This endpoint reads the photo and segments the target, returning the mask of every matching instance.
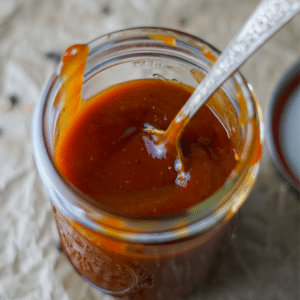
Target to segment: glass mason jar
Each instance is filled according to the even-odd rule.
[[[33,123],[33,146],[37,168],[43,183],[51,199],[63,248],[74,267],[82,277],[92,285],[105,293],[126,299],[182,299],[210,280],[217,271],[221,261],[223,251],[230,239],[233,228],[232,220],[250,192],[257,174],[261,149],[261,113],[251,89],[240,73],[236,72],[216,93],[215,101],[207,101],[210,107],[222,122],[234,144],[238,163],[221,189],[201,203],[179,214],[158,218],[147,218],[121,217],[100,209],[93,205],[93,201],[77,189],[61,175],[55,164],[55,142],[57,136],[59,117],[62,111],[68,103],[55,103],[61,84],[60,72],[56,72],[45,87],[35,111]],[[85,68],[82,92],[82,101],[88,101],[95,95],[112,85],[131,80],[153,77],[178,81],[195,87],[210,69],[219,54],[217,50],[205,42],[193,36],[173,30],[160,28],[134,28],[105,35],[93,41],[88,45],[90,50]]]

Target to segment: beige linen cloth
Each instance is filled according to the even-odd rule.
[[[55,68],[57,55],[73,43],[85,43],[107,32],[134,26],[162,26],[182,30],[200,37],[222,50],[253,10],[258,1],[234,0],[69,0],[0,0],[0,300],[14,299],[23,300],[113,299],[95,290],[85,283],[73,269],[64,254],[58,250],[59,239],[49,201],[38,177],[32,156],[31,135],[31,117],[43,86]],[[241,211],[241,224],[232,241],[217,283],[208,291],[194,296],[189,299],[277,299],[286,300],[299,299],[299,195],[276,174],[265,147],[259,177],[254,189]],[[243,66],[242,72],[253,87],[265,115],[271,93],[284,71],[300,57],[300,15],[298,15]]]

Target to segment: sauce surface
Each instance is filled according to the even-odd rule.
[[[60,137],[56,149],[56,161],[58,169],[74,186],[94,200],[96,205],[105,210],[123,215],[148,217],[165,215],[179,212],[199,203],[218,190],[225,182],[236,163],[234,146],[222,124],[208,106],[203,106],[187,127],[180,141],[180,146],[183,156],[183,163],[187,179],[184,185],[177,183],[176,179],[178,175],[176,170],[175,157],[169,152],[161,158],[153,157],[150,149],[149,138],[143,129],[149,125],[159,129],[166,130],[169,124],[193,92],[192,88],[177,82],[155,79],[142,79],[119,84],[108,89],[95,96],[79,111]]]

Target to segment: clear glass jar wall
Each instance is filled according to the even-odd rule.
[[[206,284],[216,273],[220,265],[225,248],[229,241],[233,228],[233,220],[239,208],[244,202],[254,183],[259,163],[261,139],[260,123],[261,123],[260,109],[249,86],[239,73],[235,73],[222,87],[217,93],[217,101],[207,103],[220,119],[234,142],[238,163],[222,188],[203,202],[187,210],[179,216],[172,216],[162,219],[120,217],[101,210],[93,205],[93,201],[70,184],[58,171],[54,161],[55,151],[55,142],[59,137],[58,127],[59,117],[66,103],[54,104],[58,92],[61,85],[61,79],[57,71],[53,76],[44,90],[35,112],[33,123],[33,142],[35,158],[38,171],[51,199],[63,248],[74,267],[84,279],[102,291],[124,299],[181,299]],[[150,78],[158,78],[178,81],[195,87],[210,69],[220,52],[202,40],[184,33],[162,28],[135,28],[110,34],[99,38],[89,44],[90,51],[86,65],[82,93],[83,101],[87,101],[98,93],[115,84],[135,79]]]

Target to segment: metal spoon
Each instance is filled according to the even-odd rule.
[[[186,126],[195,114],[208,99],[216,90],[224,82],[253,54],[272,36],[298,12],[300,11],[300,0],[263,0],[258,6],[240,31],[221,55],[211,70],[201,82],[189,99],[172,121],[166,131],[160,130],[153,128],[145,128],[144,131],[150,133],[153,143],[151,147],[151,152],[156,151],[157,157],[161,157],[161,153],[173,150],[177,151],[177,157],[179,160],[177,172],[183,174],[183,165],[180,164],[181,158],[181,153],[179,145],[180,138]]]

